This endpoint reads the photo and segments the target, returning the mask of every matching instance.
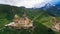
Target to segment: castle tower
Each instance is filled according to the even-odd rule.
[[[19,21],[20,21],[21,24],[26,25],[28,24],[30,20],[26,17],[26,13],[24,11],[22,15],[22,16]]]
[[[13,21],[16,23],[18,23],[18,17],[19,16],[15,15]]]

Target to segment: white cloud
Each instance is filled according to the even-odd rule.
[[[30,8],[36,6],[34,5],[40,4],[42,6],[47,3],[51,1],[52,0],[0,0],[0,4],[7,4],[15,6],[19,6],[17,7],[21,6],[25,6],[26,8]],[[43,4],[42,5],[42,3],[43,3]]]
[[[18,5],[20,5],[20,6],[22,5],[26,7],[30,8],[30,7],[34,7],[34,5],[45,2],[44,0],[28,0],[29,1],[25,0],[21,2]],[[20,4],[22,4],[20,5]]]

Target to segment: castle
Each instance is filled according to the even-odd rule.
[[[20,19],[19,20],[17,15],[14,16],[13,22],[6,25],[4,25],[10,27],[15,28],[19,28],[19,29],[23,27],[24,28],[28,28],[33,26],[33,21],[27,18],[26,13],[23,13]]]

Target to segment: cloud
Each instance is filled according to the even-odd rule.
[[[45,2],[42,0],[32,0],[32,1],[30,0],[26,1],[28,0],[24,1],[23,1],[18,4],[18,5],[22,6],[21,5],[29,8],[32,7],[34,7],[34,5],[40,3]]]
[[[38,6],[43,6],[47,3],[51,2],[53,0],[0,0],[0,4],[8,4],[9,5],[21,7],[19,6],[25,6],[26,8],[30,8],[35,7],[36,4],[36,6],[40,5]],[[37,5],[37,4],[38,4],[39,5]]]

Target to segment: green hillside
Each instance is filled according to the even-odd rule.
[[[53,25],[53,23],[49,21],[53,18],[50,18],[53,16],[51,16],[46,12],[48,11],[41,10],[43,9],[39,10],[31,8],[20,7],[16,7],[7,5],[0,5],[0,34],[55,34],[55,32],[49,28]],[[18,30],[11,29],[7,28],[4,27],[4,25],[13,21],[13,18],[16,13],[19,17],[20,19],[22,12],[25,12],[26,13],[28,18],[32,20],[34,20],[34,23],[33,21],[35,28],[33,31],[29,32],[31,30],[25,30],[23,29],[18,31]]]

